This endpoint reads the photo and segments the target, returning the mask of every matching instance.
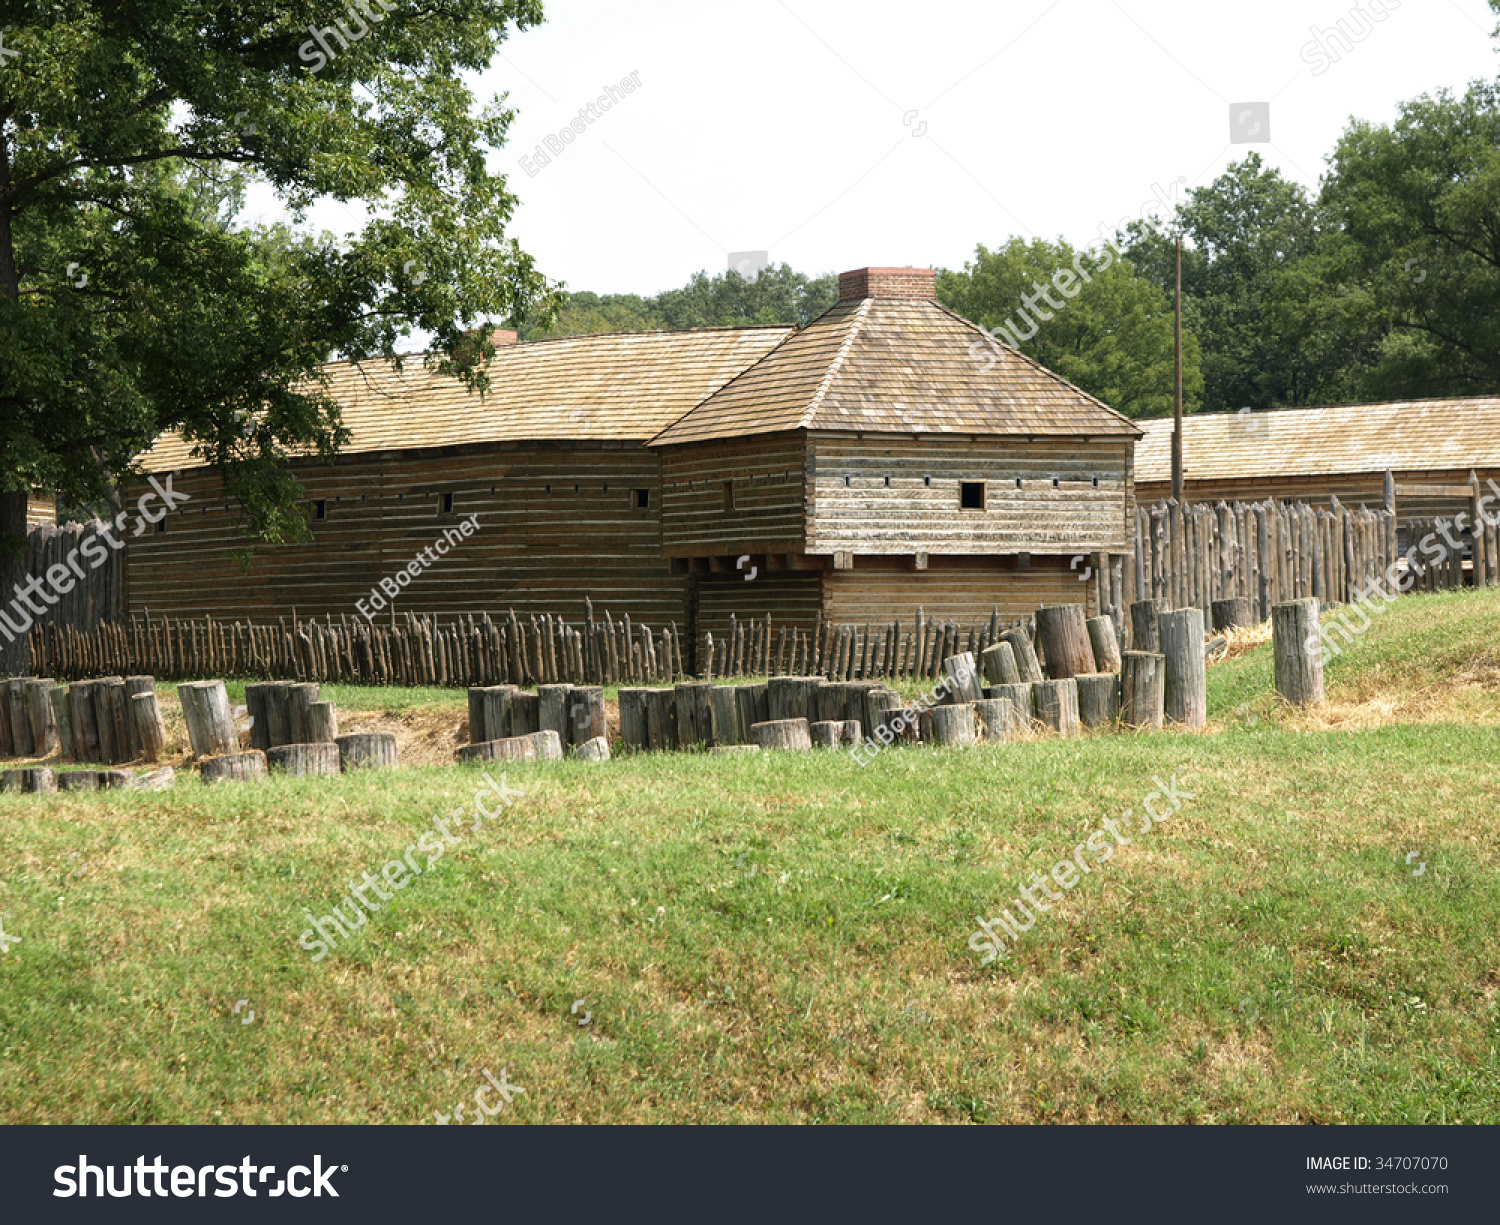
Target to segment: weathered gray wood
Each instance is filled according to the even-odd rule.
[[[830,720],[816,722],[809,725],[809,734],[812,745],[818,748],[836,748],[859,743],[862,735],[860,722],[856,720]]]
[[[1009,700],[1002,698],[993,698],[974,703],[974,711],[979,724],[979,733],[984,743],[1002,743],[1012,741],[1015,733],[1015,718],[1013,706]]]
[[[718,746],[711,751],[715,753],[730,754],[759,753],[761,749],[759,745],[751,744],[741,744],[737,745],[724,745]]]
[[[135,675],[124,678],[124,695],[122,701],[124,720],[127,736],[127,759],[133,761],[142,757],[143,748],[134,722],[132,700],[136,695],[144,693],[156,694],[154,677],[147,675]]]
[[[304,732],[307,737],[306,743],[334,744],[340,735],[335,704],[331,701],[318,701],[311,704],[304,717]]]
[[[1254,624],[1250,599],[1242,597],[1211,601],[1211,607],[1214,630],[1220,632],[1232,629],[1247,627]]]
[[[19,758],[28,758],[35,755],[34,746],[24,690],[25,678],[10,678],[3,681],[4,697],[7,708],[7,719],[11,735],[12,755]]]
[[[1133,651],[1124,653],[1122,659],[1121,688],[1121,722],[1128,726],[1158,728],[1163,727],[1166,666],[1165,656],[1157,653]]]
[[[986,649],[981,655],[985,684],[990,686],[1022,683],[1012,644],[1003,640]]]
[[[561,760],[563,756],[561,738],[550,728],[541,731],[513,737],[508,737],[462,747],[457,751],[460,761],[524,761],[531,760],[548,761]]]
[[[313,742],[272,747],[265,755],[269,769],[300,777],[305,776],[338,775],[342,769],[342,760],[339,746],[331,742]]]
[[[0,758],[7,758],[16,756],[12,737],[10,712],[6,682],[0,679]]]
[[[748,742],[750,728],[756,723],[769,721],[769,701],[768,684],[763,681],[739,686],[737,694],[737,700],[739,707],[739,723],[741,739]]]
[[[1207,712],[1206,689],[1206,667],[1203,613],[1199,608],[1191,607],[1160,614],[1159,620],[1161,654],[1166,657],[1164,710],[1166,720],[1191,728],[1205,726]]]
[[[550,730],[557,733],[561,744],[565,747],[570,743],[570,710],[572,686],[568,684],[548,684],[537,687],[538,731]]]
[[[91,682],[74,682],[69,688],[68,694],[73,723],[75,760],[82,762],[97,762],[101,760],[101,748],[98,735]]]
[[[737,686],[714,686],[711,695],[716,745],[736,745],[742,743],[743,737],[740,721],[740,704]]]
[[[1028,683],[989,686],[985,691],[985,697],[991,699],[1002,699],[1010,702],[1014,735],[1025,735],[1032,731],[1035,714],[1034,684]]]
[[[28,719],[30,724],[35,756],[44,757],[58,752],[60,746],[57,727],[49,697],[50,691],[56,688],[56,682],[51,679],[26,678],[23,682],[23,691]]]
[[[618,692],[618,703],[621,745],[628,750],[643,750],[649,747],[647,707],[647,698],[650,691],[643,688],[620,688]]]
[[[509,698],[509,727],[511,736],[531,735],[541,730],[540,721],[539,698],[537,694],[517,689]]]
[[[1095,671],[1099,673],[1119,673],[1121,665],[1119,643],[1112,617],[1107,613],[1087,620],[1086,625],[1095,664]]]
[[[91,769],[56,771],[55,778],[58,791],[97,791],[100,787],[100,771]]]
[[[676,749],[679,745],[678,736],[676,695],[674,689],[650,689],[646,695],[648,747],[653,750],[664,751]]]
[[[1168,610],[1168,602],[1162,599],[1153,598],[1134,602],[1130,608],[1132,632],[1132,646],[1135,651],[1143,653],[1160,653],[1159,615]]]
[[[283,743],[294,744],[305,744],[314,741],[308,730],[308,719],[311,706],[320,700],[319,686],[315,683],[294,683],[287,688],[287,706],[289,733],[290,739]]]
[[[247,715],[250,722],[250,747],[262,751],[267,751],[271,746],[267,716],[267,708],[265,695],[269,685],[264,682],[246,683],[245,690]]]
[[[1083,726],[1093,728],[1105,728],[1113,726],[1120,717],[1120,674],[1116,672],[1106,672],[1088,676],[1074,677],[1077,687],[1079,716]]]
[[[580,745],[597,738],[607,738],[607,721],[603,686],[574,686],[569,697],[569,729],[568,744]]]
[[[238,746],[238,737],[224,683],[216,680],[184,683],[178,686],[178,692],[193,754],[197,757],[235,756]]]
[[[486,687],[480,690],[481,722],[482,735],[471,734],[470,739],[474,742],[504,738],[512,735],[512,706],[514,698],[520,691],[516,685],[505,684]]]
[[[1078,690],[1074,677],[1039,682],[1032,686],[1036,720],[1044,727],[1067,737],[1076,735],[1081,731],[1078,707]]]
[[[1053,679],[1062,679],[1094,672],[1094,658],[1086,625],[1085,609],[1082,603],[1040,607],[1036,613],[1037,639],[1046,662],[1047,675]]]
[[[482,743],[491,738],[486,734],[485,725],[484,700],[485,687],[473,686],[467,690],[469,720],[468,725],[468,742],[473,743]]]
[[[267,748],[292,742],[290,699],[289,692],[292,682],[278,681],[264,684],[260,690],[260,699],[263,704],[266,724],[265,743]]]
[[[158,761],[165,746],[165,730],[155,690],[139,693],[130,698],[130,719],[134,738],[139,747],[138,756],[148,762]]]
[[[199,762],[200,779],[205,784],[233,781],[246,782],[267,778],[266,754],[256,750],[250,750],[217,756],[207,757]]]
[[[936,706],[932,711],[932,743],[947,747],[972,745],[976,738],[975,710],[972,701],[958,704]]]
[[[674,687],[678,740],[681,747],[697,746],[712,747],[717,743],[713,725],[712,682],[680,682]]]
[[[964,652],[949,657],[943,661],[942,669],[947,681],[947,691],[943,704],[948,705],[971,704],[975,701],[982,700],[983,695],[978,668],[972,653]]]
[[[1318,601],[1308,598],[1279,603],[1272,610],[1275,689],[1284,699],[1295,706],[1319,705],[1324,701],[1322,650]]]
[[[1020,681],[1003,683],[1035,683],[1043,680],[1044,678],[1031,635],[1025,626],[1016,626],[1001,634],[1000,641],[1011,646]]]
[[[72,724],[71,703],[68,690],[60,686],[54,686],[47,695],[52,708],[61,755],[64,760],[75,760],[75,738]]]
[[[124,678],[120,677],[106,677],[95,682],[94,691],[96,714],[103,720],[107,719],[110,734],[107,756],[101,759],[111,764],[131,760]],[[237,742],[232,740],[226,752],[237,748]],[[101,746],[103,743],[103,723],[101,722]]]
[[[770,722],[777,722],[798,719],[808,720],[813,714],[813,696],[815,691],[825,683],[821,677],[803,677],[780,676],[770,678],[767,686]]]
[[[170,765],[135,776],[130,786],[136,789],[150,791],[161,791],[171,789],[175,781],[175,771]]]
[[[804,718],[783,719],[754,724],[750,729],[753,742],[764,749],[809,750],[812,748],[808,721]]]
[[[365,733],[340,736],[335,742],[341,754],[341,765],[344,772],[365,768],[389,768],[397,765],[397,749],[394,735],[386,733]]]
[[[576,746],[572,755],[579,760],[597,762],[610,761],[610,752],[607,738],[603,736],[597,736],[584,741]]]
[[[31,793],[52,793],[58,790],[55,772],[49,767],[27,767],[0,772],[0,791],[11,791]]]

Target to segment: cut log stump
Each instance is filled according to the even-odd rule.
[[[976,739],[975,708],[971,701],[954,705],[935,706],[932,711],[932,740],[934,744],[947,747],[972,745]]]
[[[1191,728],[1204,727],[1207,715],[1205,642],[1202,611],[1197,608],[1187,608],[1161,614],[1159,618],[1161,653],[1166,659],[1164,706],[1166,720]]]
[[[1120,690],[1121,678],[1118,672],[1113,671],[1087,676],[1074,677],[1077,686],[1079,715],[1083,726],[1091,728],[1109,728],[1118,721],[1120,713]]]
[[[188,682],[178,686],[178,692],[193,754],[197,757],[237,756],[238,738],[224,683],[216,681]]]
[[[949,657],[943,661],[942,670],[947,680],[947,691],[944,704],[970,704],[983,698],[978,668],[972,653],[964,652]]]
[[[646,693],[647,729],[648,747],[653,750],[664,751],[676,749],[679,745],[678,734],[676,693],[671,689],[650,689]]]
[[[713,721],[712,683],[701,681],[679,682],[674,688],[678,742],[683,747],[698,746],[713,747],[716,743]]]
[[[767,722],[780,722],[797,719],[810,720],[814,715],[813,700],[814,692],[825,683],[821,677],[782,676],[769,678],[767,687],[770,718]]]
[[[67,688],[54,686],[47,695],[53,714],[53,718],[56,729],[61,758],[67,760],[75,760],[75,739],[72,726],[71,704]]]
[[[1043,726],[1065,737],[1075,736],[1079,733],[1080,727],[1078,704],[1078,690],[1074,677],[1040,682],[1033,686],[1033,697],[1036,718]]]
[[[1295,706],[1319,705],[1324,699],[1322,648],[1318,601],[1313,597],[1273,605],[1272,613],[1275,689],[1284,699]]]
[[[199,764],[200,779],[207,784],[229,781],[246,782],[267,778],[266,755],[256,749],[205,758]]]
[[[1160,652],[1159,615],[1168,610],[1167,601],[1160,599],[1148,599],[1131,603],[1130,610],[1133,649],[1138,652],[1155,654]]]
[[[809,734],[812,745],[817,748],[827,748],[834,749],[859,743],[862,736],[861,725],[858,720],[829,720],[809,724]]]
[[[627,750],[643,750],[649,747],[647,711],[647,697],[650,691],[643,688],[621,688],[618,692],[618,703],[621,744]]]
[[[1020,680],[1016,683],[1035,683],[1044,679],[1031,634],[1025,626],[1016,626],[1000,635],[999,641],[1011,645]]]
[[[1035,712],[1034,685],[1026,683],[991,686],[985,690],[985,698],[1006,700],[1011,704],[1012,727],[1014,735],[1026,735],[1032,731]]]
[[[974,702],[974,711],[979,724],[979,735],[984,743],[1002,743],[1011,741],[1014,737],[1014,714],[1011,702],[1003,697]]]
[[[175,772],[172,767],[168,766],[135,776],[131,784],[133,788],[148,791],[161,791],[171,789],[175,781]]]
[[[791,719],[775,720],[754,724],[750,729],[753,742],[764,749],[810,750],[812,746],[808,722],[804,717]]]
[[[986,649],[981,656],[985,684],[989,686],[1021,683],[1021,679],[1012,645],[1008,642],[1002,641]]]
[[[57,725],[49,695],[56,687],[56,682],[51,679],[29,678],[23,681],[23,691],[28,718],[30,725],[35,755],[39,757],[46,757],[59,751],[60,745]]]
[[[569,727],[568,744],[581,745],[593,740],[607,737],[607,727],[604,691],[601,686],[577,686],[572,689],[569,700]]]
[[[1036,611],[1037,638],[1047,662],[1047,672],[1052,679],[1059,680],[1094,672],[1094,657],[1086,625],[1085,608],[1081,603],[1041,607]]]
[[[508,737],[462,747],[458,752],[459,759],[464,762],[483,761],[550,761],[561,760],[563,755],[561,739],[554,730],[547,729],[542,731],[514,737]]]
[[[334,742],[315,742],[313,743],[278,746],[266,751],[268,767],[272,770],[299,777],[341,774],[342,765],[340,747]]]
[[[739,686],[720,685],[713,688],[711,696],[716,743],[714,747],[740,744],[743,740],[740,718]]]
[[[1254,624],[1250,599],[1245,597],[1211,601],[1213,627],[1216,632],[1222,632],[1233,629],[1248,627]]]
[[[1163,655],[1149,652],[1131,651],[1123,655],[1121,682],[1121,722],[1127,726],[1139,728],[1162,728],[1164,720],[1164,704],[1166,661]]]
[[[305,743],[335,744],[339,736],[338,720],[334,702],[321,700],[311,704],[306,712],[304,732],[308,739]]]
[[[130,698],[130,720],[139,749],[139,756],[149,763],[159,760],[165,744],[165,729],[155,691],[137,693]]]
[[[397,749],[394,735],[386,733],[368,733],[340,736],[335,743],[340,753],[342,770],[346,772],[364,768],[388,768],[397,766]]]
[[[604,736],[598,736],[587,740],[576,746],[572,755],[579,760],[595,762],[603,762],[611,760],[608,741]]]
[[[568,684],[546,684],[538,687],[537,695],[538,713],[538,731],[551,730],[558,735],[560,743],[565,746],[570,743],[570,710],[572,686]]]
[[[1112,618],[1107,613],[1087,620],[1086,626],[1093,654],[1096,673],[1119,673],[1121,665],[1119,644]]]
[[[0,790],[34,793],[52,793],[58,790],[56,774],[52,769],[43,767],[31,767],[0,772]]]

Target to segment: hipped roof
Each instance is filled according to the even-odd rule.
[[[711,328],[571,336],[500,347],[489,367],[490,389],[483,400],[456,379],[424,368],[416,357],[399,373],[386,362],[334,362],[325,367],[328,394],[341,406],[343,421],[353,437],[341,454],[432,448],[478,443],[540,440],[645,441],[726,384],[794,331],[788,326],[740,328]],[[205,462],[179,434],[164,434],[138,461],[147,472],[202,466]]]
[[[1183,468],[1185,481],[1249,479],[1276,476],[1313,476],[1460,469],[1500,466],[1500,397],[1475,397],[1242,413],[1191,414],[1183,419]],[[1137,484],[1171,481],[1171,419],[1142,421],[1146,436],[1135,447]]]
[[[1136,425],[1092,396],[1013,349],[991,342],[977,326],[930,300],[877,297],[841,301],[805,329],[790,336],[757,363],[653,438],[651,446],[666,446],[804,429],[903,433],[1138,437]]]

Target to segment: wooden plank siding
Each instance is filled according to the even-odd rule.
[[[1185,480],[1185,496],[1189,502],[1252,502],[1269,498],[1282,502],[1327,502],[1332,495],[1348,508],[1367,507],[1374,510],[1383,506],[1384,470],[1356,473],[1292,476],[1271,475],[1237,480]],[[1397,514],[1400,519],[1450,516],[1463,507],[1452,497],[1398,496]],[[1456,486],[1469,484],[1470,467],[1438,469],[1402,469],[1394,473],[1398,485]],[[1142,505],[1170,497],[1170,483],[1158,481],[1138,485],[1138,496]],[[1500,484],[1500,467],[1477,467],[1482,492],[1488,492],[1487,479]]]
[[[304,486],[309,507],[322,500],[327,519],[313,521],[314,543],[257,547],[247,574],[231,556],[246,544],[236,537],[237,512],[226,508],[217,477],[205,468],[183,472],[174,485],[193,499],[166,520],[166,529],[127,542],[128,611],[270,620],[296,609],[299,615],[356,614],[356,602],[471,514],[480,528],[405,587],[393,607],[416,613],[505,612],[583,616],[585,595],[597,609],[661,624],[686,617],[686,579],[669,574],[659,546],[659,463],[656,455],[635,442],[551,443],[522,442],[403,453],[369,453],[347,457],[330,467],[297,461],[291,467]],[[634,505],[637,489],[648,491],[645,510]],[[442,513],[444,494],[453,495],[452,513]]]
[[[810,485],[806,553],[824,555],[850,550],[859,557],[883,554],[1068,554],[1124,551],[1131,547],[1129,476],[1131,439],[1116,437],[1088,441],[1054,438],[901,436],[816,433],[809,436]],[[985,482],[985,509],[960,510],[960,482]]]
[[[926,571],[917,572],[891,558],[857,559],[853,570],[823,575],[823,618],[836,624],[872,624],[881,629],[896,617],[905,629],[913,625],[919,606],[926,618],[958,621],[964,624],[983,623],[997,607],[1002,622],[1010,623],[1032,616],[1040,605],[1086,603],[1092,616],[1097,608],[1096,583],[1079,581],[1085,567],[1070,569],[1068,557],[1036,557],[1027,571],[1014,569],[1014,562],[991,557],[933,556]]]
[[[800,553],[804,551],[805,442],[799,433],[782,433],[734,441],[661,448],[662,554],[668,558],[740,555],[748,553]],[[732,505],[726,504],[725,483],[732,483]]]
[[[793,628],[805,634],[814,630],[820,607],[823,575],[817,571],[781,571],[770,573],[759,567],[756,577],[748,582],[741,573],[705,574],[695,575],[697,610],[694,638],[699,641],[705,631],[712,634],[717,642],[729,634],[732,615],[740,626],[770,616],[774,633],[782,627]]]

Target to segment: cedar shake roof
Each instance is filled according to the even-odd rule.
[[[1183,418],[1183,474],[1186,481],[1372,473],[1482,468],[1500,466],[1500,397],[1473,397],[1247,413],[1196,413]],[[1147,433],[1136,447],[1136,484],[1170,482],[1171,419],[1155,419],[1142,423]]]
[[[483,401],[455,378],[424,369],[416,356],[400,374],[385,362],[334,362],[324,367],[328,393],[342,408],[343,422],[353,436],[341,454],[434,448],[476,443],[540,440],[645,441],[745,370],[795,330],[789,326],[738,328],[713,328],[570,336],[499,347],[488,368],[490,389]],[[201,467],[205,461],[176,433],[163,435],[138,461],[145,472]]]
[[[990,341],[978,327],[936,303],[908,291],[899,295],[844,299],[803,330],[791,335],[760,361],[652,439],[653,447],[804,429],[903,433],[1138,437],[1140,431],[1130,420],[1015,350]],[[870,269],[865,272],[893,277],[908,270]]]

